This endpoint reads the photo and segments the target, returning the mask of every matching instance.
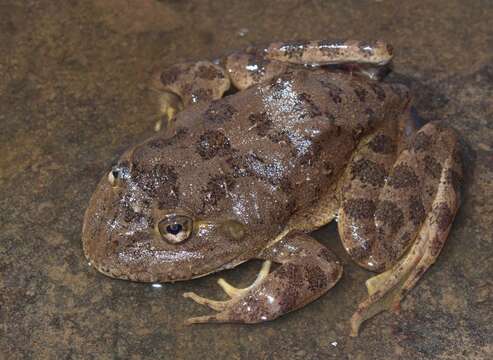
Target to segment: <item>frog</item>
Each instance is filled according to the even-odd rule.
[[[183,296],[211,309],[214,313],[186,319],[186,324],[235,322],[253,324],[272,320],[303,307],[325,294],[339,282],[343,272],[342,263],[333,251],[310,235],[315,230],[335,220],[342,245],[353,262],[374,274],[365,283],[369,295],[360,302],[350,320],[350,336],[357,336],[362,323],[383,311],[396,311],[406,295],[436,260],[444,245],[460,205],[463,174],[459,134],[441,120],[419,123],[408,86],[383,79],[382,69],[388,69],[393,57],[393,47],[384,41],[323,40],[278,42],[234,52],[219,59],[180,63],[164,69],[157,69],[151,80],[151,89],[157,100],[162,127],[155,135],[125,151],[96,187],[84,216],[82,235],[83,251],[92,266],[103,274],[114,278],[140,282],[163,283],[190,280],[235,267],[249,260],[257,259],[263,261],[257,277],[249,287],[235,287],[221,277],[217,282],[228,299],[213,300],[188,291]]]

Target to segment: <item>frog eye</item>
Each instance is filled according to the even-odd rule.
[[[158,223],[158,229],[161,236],[168,242],[174,244],[182,242],[186,240],[190,237],[192,231],[193,223],[192,219],[186,216],[182,215],[170,214]]]
[[[121,167],[117,165],[118,166],[114,166],[108,174],[108,180],[110,184],[114,187],[118,186],[122,181],[128,177],[128,170],[125,168]]]

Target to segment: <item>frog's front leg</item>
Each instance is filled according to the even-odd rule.
[[[335,285],[342,275],[342,266],[333,253],[305,233],[296,232],[290,234],[261,253],[258,258],[266,260],[256,280],[247,288],[239,289],[230,285],[221,278],[218,283],[231,299],[224,301],[217,301],[204,298],[193,293],[185,293],[184,296],[219,312],[215,314],[191,318],[186,321],[188,324],[210,322],[230,322],[255,323],[272,320],[284,314],[302,307],[318,298]],[[270,272],[271,261],[281,264],[276,270]]]
[[[230,80],[225,70],[220,66],[208,61],[199,61],[194,63],[190,62],[177,64],[163,71],[160,70],[155,72],[151,81],[151,87],[158,95],[158,101],[161,115],[165,117],[169,124],[172,120],[177,112],[190,105],[195,103],[220,99],[223,95],[230,87]],[[159,130],[161,122],[157,123],[156,130]]]

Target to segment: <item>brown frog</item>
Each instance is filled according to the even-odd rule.
[[[402,85],[376,81],[381,69],[392,59],[392,48],[383,42],[335,41],[273,43],[265,48],[235,53],[218,62],[202,61],[177,65],[156,74],[152,87],[158,92],[162,111],[168,120],[165,129],[146,141],[126,151],[97,187],[85,215],[83,230],[83,252],[97,270],[110,277],[145,282],[170,282],[192,279],[235,266],[251,259],[265,260],[257,279],[248,288],[235,288],[221,278],[218,283],[231,299],[224,301],[210,300],[190,292],[183,295],[218,312],[212,315],[190,318],[187,323],[218,322],[256,323],[272,319],[310,303],[333,287],[341,277],[342,267],[334,254],[307,234],[337,218],[339,233],[345,248],[355,262],[367,269],[379,273],[365,282],[370,296],[359,305],[351,320],[352,335],[357,335],[361,323],[381,311],[398,307],[401,300],[435,261],[447,237],[460,202],[461,165],[459,145],[456,133],[440,122],[431,122],[418,129],[411,115],[409,90]],[[280,265],[270,272],[272,261]]]

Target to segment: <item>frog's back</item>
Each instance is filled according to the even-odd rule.
[[[269,238],[281,231],[287,220],[294,212],[309,207],[338,176],[346,164],[358,141],[380,121],[393,120],[401,110],[407,98],[401,87],[371,82],[343,73],[332,73],[321,71],[293,70],[266,84],[261,84],[208,104],[196,105],[177,115],[176,127],[171,134],[157,136],[133,150],[133,161],[152,164],[163,163],[172,170],[176,181],[173,189],[164,195],[163,202],[169,208],[178,203],[205,217],[220,216],[228,212],[253,228],[257,227]]]

